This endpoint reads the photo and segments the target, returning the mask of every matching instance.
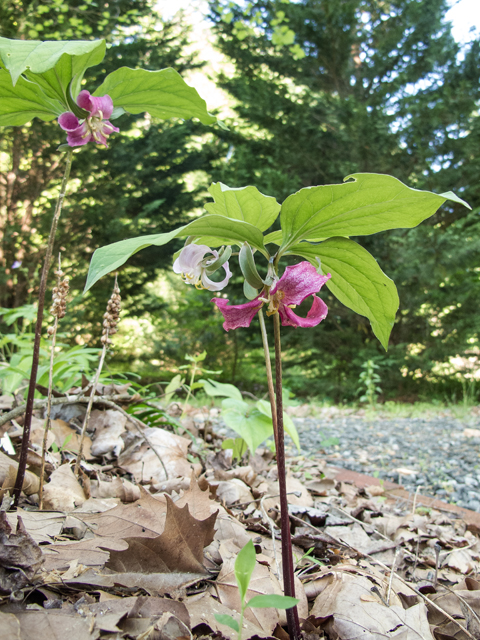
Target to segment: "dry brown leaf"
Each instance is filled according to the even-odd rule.
[[[150,573],[169,573],[173,572],[205,575],[207,571],[203,565],[203,549],[213,541],[216,513],[209,516],[206,520],[200,521],[190,515],[188,505],[179,509],[167,495],[167,512],[164,530],[162,534],[155,538],[126,538],[129,548],[125,551],[111,552],[109,561],[106,566],[110,570],[123,573],[129,572]]]
[[[256,480],[257,474],[251,466],[240,466],[232,469],[227,470],[217,469],[215,471],[215,479],[219,481],[225,481],[230,480],[236,478],[242,480],[243,482],[251,487]]]
[[[97,536],[105,538],[150,537],[155,537],[163,532],[166,515],[166,498],[162,495],[154,497],[142,487],[138,486],[142,497],[137,502],[126,504],[120,504],[113,508],[101,513],[86,514],[81,518],[93,528]]]
[[[141,498],[140,490],[137,485],[135,485],[123,478],[117,476],[112,481],[98,480],[92,480],[90,484],[92,497],[99,498],[113,498],[118,497],[123,502],[135,502]]]
[[[305,485],[302,484],[300,480],[289,475],[288,475],[286,480],[287,496],[288,504],[307,507],[313,507],[314,505],[313,499]],[[257,490],[266,492],[267,496],[263,501],[264,508],[268,511],[269,510],[275,508],[279,505],[279,488],[278,481],[274,482],[262,483]],[[295,494],[300,494],[299,496]]]
[[[14,534],[4,511],[0,511],[0,592],[8,593],[23,588],[32,578],[43,562],[43,558],[41,549],[26,531],[21,518],[17,516],[17,526]]]
[[[125,444],[121,436],[126,430],[127,417],[122,413],[114,409],[109,409],[104,411],[96,410],[92,411],[89,423],[89,427],[95,429],[95,434],[92,441],[91,452],[93,456],[103,456],[112,453],[117,457],[123,451]]]
[[[62,530],[65,519],[65,513],[57,513],[37,511],[26,511],[18,507],[16,512],[7,512],[7,518],[11,527],[16,526],[17,519],[17,515],[21,516],[23,523],[28,533],[37,544],[44,542],[50,543],[55,537],[59,535]]]
[[[80,436],[78,432],[62,419],[51,420],[50,430],[54,437],[54,441],[58,447],[74,453],[78,453],[80,440]],[[92,442],[89,436],[85,434],[82,452],[85,459],[88,460],[92,460],[91,448]]]
[[[315,495],[322,496],[337,495],[337,492],[335,488],[336,483],[334,479],[325,477],[318,480],[312,480],[306,483],[306,487]]]
[[[381,551],[387,550],[395,547],[396,543],[387,541],[383,538],[379,539],[368,535],[360,524],[356,522],[348,526],[326,526],[323,533],[332,536],[335,540],[339,540],[362,554],[372,554]]]
[[[161,458],[167,470],[170,479],[179,476],[190,476],[193,467],[197,476],[201,473],[201,464],[191,464],[186,458],[187,453],[191,440],[176,435],[162,429],[153,428],[143,430],[146,436]],[[145,481],[161,482],[166,479],[164,470],[156,455],[145,442],[139,441],[124,451],[118,458],[118,465],[133,475],[137,483]]]
[[[419,603],[405,610],[401,604],[392,604],[388,607],[380,601],[366,601],[361,599],[372,594],[372,588],[377,585],[364,575],[355,574],[344,571],[331,571],[328,577],[329,584],[317,597],[310,614],[319,617],[333,616],[327,624],[326,630],[336,637],[354,640],[361,638],[407,640],[434,640],[427,619],[427,611],[424,603]],[[381,595],[385,598],[385,592]]]
[[[4,613],[0,612],[0,640],[22,640],[20,633],[20,623],[18,619],[15,615],[8,613]]]
[[[69,464],[64,464],[54,471],[51,476],[48,484],[45,485],[43,490],[44,508],[56,511],[71,511],[85,502],[87,498],[83,489],[74,474]]]
[[[67,569],[71,562],[76,559],[80,558],[83,565],[90,567],[103,567],[109,557],[109,552],[107,549],[123,550],[127,548],[127,543],[121,539],[109,538],[105,539],[96,537],[84,540],[72,542],[59,542],[43,548],[44,550],[45,563],[44,567],[45,571],[61,570]]]
[[[15,483],[18,467],[18,463],[0,451],[0,484],[4,490],[13,489]],[[25,476],[24,482],[21,490],[27,495],[31,495],[37,493],[39,489],[39,477],[27,470]]]
[[[220,481],[217,486],[216,493],[217,498],[223,503],[229,506],[233,505],[235,503],[243,504],[253,502],[254,498],[247,485],[241,480],[237,478],[225,481]]]
[[[448,566],[458,571],[463,575],[466,575],[477,570],[478,564],[473,558],[469,550],[457,549],[448,554],[443,564]]]
[[[49,640],[64,640],[68,638],[76,640],[94,640],[95,636],[90,632],[90,621],[78,615],[67,614],[58,609],[52,609],[47,612],[41,611],[23,611],[15,614],[20,623],[22,640],[37,640],[40,638],[45,638]]]

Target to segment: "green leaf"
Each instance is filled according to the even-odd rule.
[[[284,411],[283,414],[284,429],[292,439],[294,443],[298,450],[300,450],[300,445],[298,433],[294,424],[291,418]],[[264,400],[261,400],[256,403],[256,407],[258,408],[261,413],[267,416],[272,420],[272,414],[271,407],[270,403]]]
[[[229,219],[222,216],[208,215],[197,219],[189,224],[168,233],[149,235],[121,241],[97,249],[92,257],[84,293],[90,289],[101,277],[119,268],[133,255],[142,249],[151,246],[162,246],[177,237],[184,237],[192,235],[204,235],[208,232],[211,236],[226,237],[228,242],[240,244],[244,241],[264,252],[263,237],[260,231],[248,223]]]
[[[0,58],[5,68],[9,71],[14,86],[21,74],[28,70],[32,73],[41,74],[53,69],[64,55],[69,56],[79,56],[84,61],[77,64],[75,73],[82,73],[82,64],[88,64],[83,69],[98,63],[103,59],[105,52],[105,40],[83,41],[49,41],[13,40],[0,37]],[[62,74],[68,64],[65,58],[61,66]],[[91,64],[87,63],[91,59],[99,60]],[[64,86],[68,86],[71,76]],[[100,58],[100,52],[104,52]]]
[[[268,594],[266,595],[262,595],[256,596],[250,599],[247,604],[247,607],[254,608],[266,608],[289,609],[297,605],[301,601],[296,598],[274,594]]]
[[[249,541],[242,549],[237,556],[234,567],[235,575],[241,598],[242,604],[245,598],[248,588],[251,576],[256,564],[256,552],[252,540]]]
[[[263,195],[255,186],[250,186],[239,188],[231,188],[219,182],[211,185],[208,190],[214,199],[214,203],[207,203],[204,208],[210,213],[225,216],[232,219],[245,221],[255,226],[263,232],[271,226],[278,216],[280,210],[280,206],[273,197]]]
[[[257,409],[252,409],[247,403],[232,399],[227,399],[222,402],[222,417],[228,427],[237,433],[240,437],[244,439],[252,453],[269,437],[273,434],[273,427],[271,418],[263,414]]]
[[[0,70],[0,126],[18,126],[23,125],[30,121],[35,117],[45,121],[50,121],[59,116],[64,110],[59,102],[48,98],[39,86],[20,77],[15,87],[13,86],[11,78],[8,72],[4,70]]]
[[[268,234],[264,237],[264,244],[272,243],[274,244],[281,245],[283,237],[283,231],[281,230],[277,230],[279,231],[275,231]]]
[[[242,402],[242,397],[241,393],[237,387],[231,384],[221,383],[210,379],[206,380],[202,379],[198,382],[202,382],[204,386],[204,390],[209,396],[214,397],[227,397],[236,399]]]
[[[95,97],[108,94],[113,100],[115,107],[122,107],[128,112],[135,114],[147,112],[152,116],[164,119],[168,119],[174,117],[186,119],[196,117],[205,125],[216,123],[216,118],[208,113],[205,102],[194,88],[188,86],[180,75],[173,69],[169,68],[157,71],[150,71],[142,69],[131,69],[127,67],[121,67],[107,76],[104,81],[94,93]]]
[[[368,235],[393,228],[411,228],[433,215],[446,200],[451,200],[469,207],[469,205],[452,194],[438,194],[409,188],[394,177],[377,174],[354,174],[345,178],[354,180],[341,184],[305,188],[287,198],[281,208],[281,224],[283,232],[283,242],[279,252],[284,253],[291,245],[303,239],[312,240],[340,236],[353,236]]]
[[[240,629],[239,627],[239,623],[232,617],[226,614],[214,614],[215,619],[221,624],[227,626],[232,629],[238,633]]]
[[[176,390],[183,384],[183,380],[181,374],[175,375],[167,386],[165,390],[164,403],[169,404]]]
[[[316,246],[303,241],[293,247],[287,252],[307,258],[314,266],[318,266],[317,257],[321,260],[322,273],[326,274],[330,273],[332,277],[326,284],[332,293],[346,306],[369,319],[375,334],[386,350],[388,346],[388,341],[395,319],[399,304],[398,294],[394,282],[385,275],[372,255],[358,244],[346,238],[332,238]]]

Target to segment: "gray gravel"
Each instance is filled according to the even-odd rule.
[[[466,428],[480,430],[480,415],[473,410],[457,418],[449,411],[420,417],[393,417],[389,415],[361,415],[361,411],[354,414],[332,408],[315,410],[309,407],[309,416],[299,417],[300,407],[291,411],[293,419],[299,432],[302,454],[309,457],[322,457],[330,464],[392,481],[403,485],[407,490],[414,491],[420,486],[420,493],[436,497],[480,513],[480,431],[474,438],[463,434]],[[338,438],[338,444],[333,444],[331,438]]]

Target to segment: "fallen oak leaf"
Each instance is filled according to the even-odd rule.
[[[43,562],[43,555],[40,548],[26,530],[21,518],[17,515],[17,532],[13,533],[5,512],[0,510],[0,592],[7,593],[21,589],[29,583]]]
[[[181,508],[175,505],[169,496],[166,496],[167,512],[164,531],[161,535],[155,538],[124,538],[130,547],[124,551],[112,551],[106,567],[114,571],[122,573],[132,572],[149,573],[196,573],[203,576],[208,573],[203,565],[203,549],[213,541],[214,535],[214,528],[217,512],[202,521],[196,519],[190,514],[188,504]]]

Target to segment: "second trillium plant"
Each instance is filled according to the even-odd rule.
[[[374,333],[386,349],[399,305],[397,290],[392,280],[385,275],[372,255],[349,237],[368,235],[395,228],[411,228],[431,216],[447,201],[453,206],[469,206],[452,192],[439,194],[411,189],[392,176],[373,174],[354,174],[346,178],[343,184],[307,187],[289,196],[280,206],[273,197],[265,196],[254,187],[232,188],[220,183],[213,184],[209,189],[214,201],[205,205],[207,214],[171,232],[130,239],[100,248],[93,255],[86,286],[86,291],[100,278],[123,265],[129,257],[144,247],[164,245],[175,238],[187,238],[187,245],[175,256],[174,271],[182,276],[185,282],[210,291],[222,291],[229,283],[232,249],[238,250],[238,266],[244,280],[244,293],[247,300],[243,304],[231,305],[225,297],[214,297],[212,303],[223,313],[225,331],[249,326],[258,315],[265,353],[266,375],[268,384],[277,457],[282,529],[282,561],[285,596],[295,597],[294,578],[286,489],[283,421],[280,325],[297,328],[312,328],[327,317],[327,306],[317,294],[324,285],[346,306],[369,319]],[[272,375],[264,312],[273,319],[275,350],[275,392]],[[286,611],[290,637],[295,640],[301,637],[298,615],[295,607]],[[311,306],[305,318],[299,315],[293,309],[307,299],[311,299]],[[222,268],[224,279],[216,283],[209,277]],[[281,229],[268,232],[279,216]],[[284,257],[295,264],[284,267],[281,262]]]

